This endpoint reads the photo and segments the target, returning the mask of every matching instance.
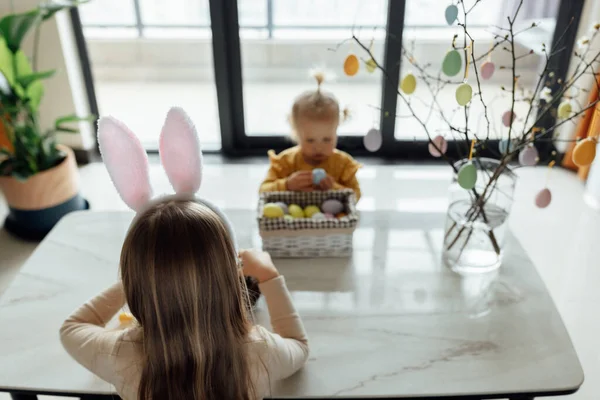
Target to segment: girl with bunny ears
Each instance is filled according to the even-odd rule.
[[[80,364],[114,386],[124,400],[187,400],[258,399],[270,393],[270,383],[293,374],[305,364],[308,356],[308,342],[301,320],[293,305],[283,277],[278,272],[267,253],[252,251],[238,251],[232,227],[225,214],[207,200],[195,195],[200,186],[202,175],[202,156],[195,128],[183,110],[173,107],[168,113],[159,141],[160,159],[176,194],[152,197],[147,156],[138,139],[125,125],[111,117],[101,118],[98,125],[98,141],[107,170],[122,199],[136,214],[126,235],[120,258],[120,281],[81,306],[61,325],[60,336],[64,348]],[[244,275],[255,277],[269,309],[273,332],[252,324],[248,310],[248,298]],[[136,322],[126,329],[107,329],[106,325],[127,303]]]

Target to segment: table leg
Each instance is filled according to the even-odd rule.
[[[14,393],[10,393],[11,399],[14,400],[36,400],[38,399],[37,395],[33,394]]]

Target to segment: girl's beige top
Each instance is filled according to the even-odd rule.
[[[142,328],[134,327],[123,329],[110,329],[105,326],[125,304],[125,298],[121,284],[117,283],[79,307],[63,324],[60,330],[60,336],[63,346],[72,357],[86,368],[115,387],[119,395],[125,400],[136,400],[141,368],[142,352],[140,336]],[[269,395],[270,384],[293,374],[305,364],[309,353],[307,336],[300,318],[292,302],[283,275],[258,285],[265,298],[270,316],[273,333],[261,326],[255,326],[250,333],[249,352],[253,366],[252,373],[253,381],[260,397]]]

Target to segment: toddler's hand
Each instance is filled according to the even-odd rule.
[[[286,181],[286,186],[288,190],[293,191],[311,191],[313,187],[312,176],[312,171],[297,171],[288,177]]]
[[[324,179],[323,178],[319,184],[319,188],[322,190],[329,190],[333,188],[335,181],[330,175],[327,175]]]
[[[253,277],[260,283],[265,282],[280,275],[273,263],[269,254],[265,252],[254,250],[240,250],[239,255],[243,264],[243,275]]]

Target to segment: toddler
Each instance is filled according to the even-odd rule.
[[[316,73],[317,89],[303,93],[295,99],[290,117],[290,121],[292,128],[292,138],[296,141],[297,145],[278,154],[271,149],[268,153],[270,165],[266,178],[260,186],[260,192],[275,191],[287,191],[337,190],[349,188],[355,191],[357,200],[361,197],[361,193],[356,174],[361,165],[348,154],[336,149],[337,141],[337,129],[341,119],[346,120],[348,113],[345,109],[341,114],[339,103],[333,95],[320,89],[324,79],[323,73]],[[312,170],[317,168],[323,169],[327,174],[317,186],[313,182]]]
[[[98,134],[103,159],[120,196],[137,213],[126,235],[121,252],[119,281],[78,308],[62,325],[59,336],[66,351],[83,366],[114,386],[123,400],[255,400],[269,394],[273,383],[294,373],[304,365],[308,356],[308,341],[302,322],[292,303],[284,278],[278,272],[268,254],[255,251],[238,251],[232,227],[225,214],[207,200],[194,196],[200,186],[202,165],[200,149],[195,130],[182,110],[174,108],[168,114],[160,139],[160,158],[175,194],[152,199],[147,156],[138,139],[121,122],[109,117],[100,119]],[[244,276],[254,276],[266,301],[273,332],[252,323],[248,305],[249,301]],[[134,319],[125,329],[110,329],[106,326],[127,303]]]

